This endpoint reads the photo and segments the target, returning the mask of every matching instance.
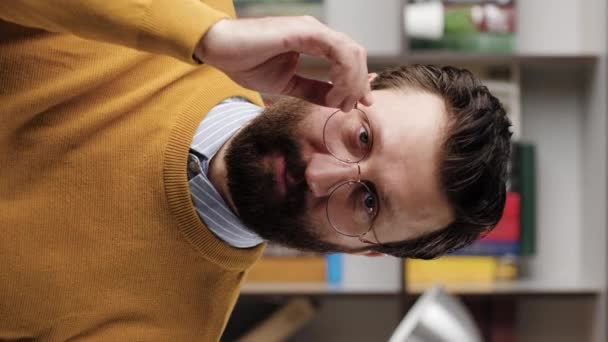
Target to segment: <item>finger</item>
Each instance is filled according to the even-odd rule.
[[[355,99],[351,98],[346,98],[342,103],[340,107],[343,112],[347,113],[353,110],[357,101]]]
[[[373,103],[373,97],[371,89],[371,82],[378,76],[377,73],[373,72],[367,75],[367,88],[365,94],[361,100],[360,98],[360,102],[366,106],[371,106]]]
[[[334,88],[329,92],[327,101],[332,107],[335,106],[344,109],[352,106],[356,103],[365,97],[356,93],[353,96],[352,87],[349,87],[349,83],[350,84],[356,83],[360,81],[353,81],[341,79],[337,75],[343,74],[346,72],[345,69],[339,66],[335,66],[330,72],[330,78],[338,78],[334,84]],[[366,88],[370,84],[365,83],[364,83]]]
[[[272,80],[281,79],[281,78],[285,79],[284,75],[291,75],[295,74],[298,65],[299,59],[299,53],[295,52],[288,52],[276,56],[268,60],[262,64],[257,67],[258,71],[263,75],[265,75],[267,79]]]
[[[330,90],[327,95],[326,98],[326,106],[328,107],[337,108],[341,108],[342,105],[347,96],[344,90],[334,85]]]
[[[330,83],[303,77],[299,75],[294,75],[290,80],[282,93],[291,96],[295,97],[323,106],[328,106],[327,99],[328,94],[333,87]]]
[[[348,37],[344,35],[338,39],[339,42],[335,45],[340,45],[344,46],[344,56],[333,65],[334,69],[331,76],[335,84],[345,87],[348,91],[350,96],[362,97],[367,89],[369,83],[367,79],[367,59],[365,50]]]
[[[373,104],[373,97],[371,89],[369,87],[369,83],[368,85],[368,91],[366,91],[366,94],[358,101],[360,102],[364,105],[369,107],[370,106]]]
[[[349,96],[354,96],[360,99],[366,95],[367,91],[367,55],[365,49],[344,34],[332,30],[322,24],[315,19],[310,17],[301,17],[301,24],[287,33],[287,39],[284,40],[285,48],[314,56],[325,58],[332,62],[332,69],[337,69],[338,72],[332,73],[333,77],[330,78],[337,87],[344,88]]]
[[[371,98],[371,92],[367,74],[367,68],[366,53],[361,51],[363,50],[355,49],[354,56],[350,57],[355,58],[355,62],[350,62],[346,64],[341,64],[335,63],[330,73],[330,79],[332,79],[337,87],[343,90],[344,96],[351,97],[358,101],[368,102]]]

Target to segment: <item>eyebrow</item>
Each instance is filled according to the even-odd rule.
[[[380,208],[380,212],[386,211],[385,217],[394,216],[394,207],[388,195],[387,189],[383,187],[381,188],[374,185],[376,191],[380,190],[380,201],[381,203]],[[369,114],[366,113],[372,132],[373,140],[372,145],[372,149],[368,157],[377,152],[378,146],[382,144],[378,144],[380,135],[378,132],[379,130],[378,126],[374,123],[371,122],[374,121],[370,118]]]

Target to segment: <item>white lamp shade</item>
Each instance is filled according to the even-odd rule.
[[[481,335],[470,314],[462,302],[455,297],[444,292],[440,286],[434,286],[423,294],[417,301],[397,327],[390,339],[389,342],[482,342]]]

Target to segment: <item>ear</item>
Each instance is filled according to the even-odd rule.
[[[384,254],[379,252],[373,251],[362,251],[364,252],[352,253],[354,255],[358,255],[370,257],[378,257],[387,256]]]

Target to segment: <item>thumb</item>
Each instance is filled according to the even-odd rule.
[[[283,94],[299,98],[318,105],[327,106],[327,100],[326,102],[327,95],[332,88],[332,84],[327,82],[306,78],[296,74],[295,73],[289,81],[283,92]]]

